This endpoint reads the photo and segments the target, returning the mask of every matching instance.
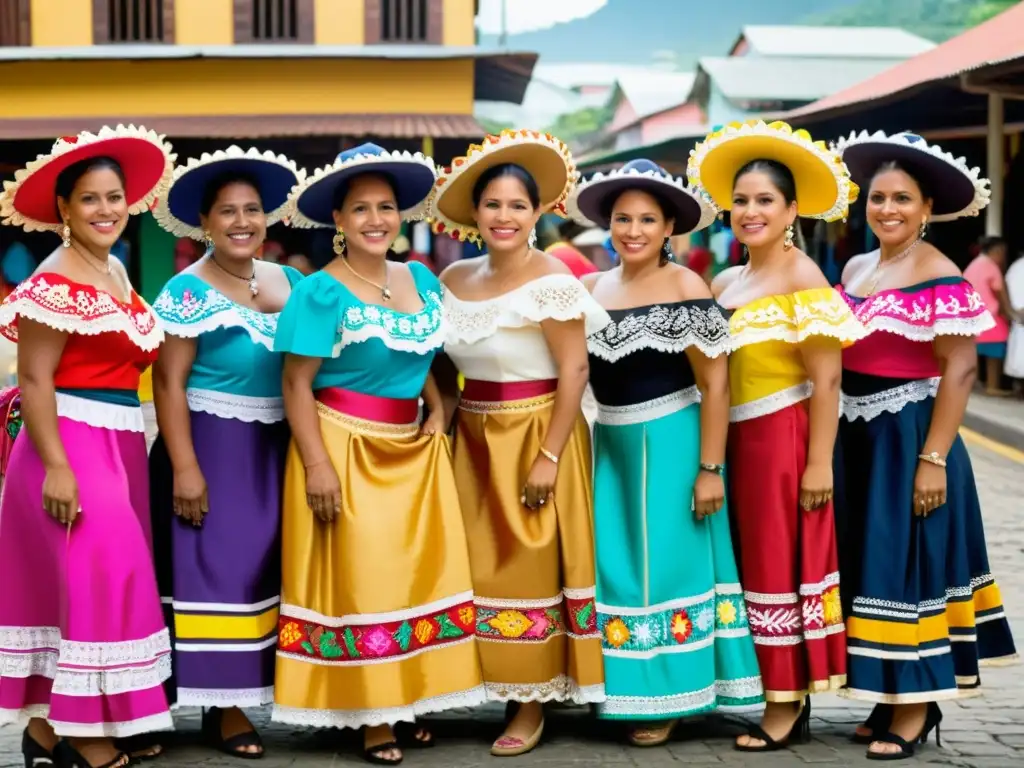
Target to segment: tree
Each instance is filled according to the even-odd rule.
[[[606,107],[590,107],[562,115],[550,126],[545,131],[550,133],[567,142],[592,134],[604,128],[610,120],[612,115],[611,110]]]

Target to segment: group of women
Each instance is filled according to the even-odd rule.
[[[3,223],[59,233],[63,242],[0,306],[0,332],[18,342],[22,430],[11,451],[0,509],[0,656],[0,719],[30,718],[22,739],[26,764],[112,768],[161,753],[172,705],[203,707],[202,735],[213,746],[238,757],[259,758],[264,746],[241,708],[273,704],[273,719],[296,725],[363,729],[365,759],[395,765],[405,749],[435,745],[418,716],[493,701],[510,703],[493,755],[525,754],[542,738],[545,701],[593,704],[600,719],[627,721],[635,746],[664,744],[680,719],[707,712],[765,712],[734,746],[747,752],[779,749],[809,733],[810,693],[833,690],[877,705],[855,735],[874,759],[906,758],[942,717],[937,702],[979,693],[979,664],[1008,663],[1016,654],[987,555],[970,459],[956,434],[974,377],[973,337],[993,323],[976,292],[924,237],[929,223],[975,214],[988,202],[987,182],[940,149],[911,134],[854,136],[831,149],[782,123],[749,122],[713,132],[691,155],[687,183],[643,159],[582,182],[562,141],[533,131],[505,131],[439,170],[428,157],[362,144],[309,176],[284,156],[233,147],[175,166],[171,146],[149,130],[119,127],[63,140],[16,175],[0,198]],[[171,279],[150,308],[109,253],[131,214],[151,209],[164,229],[207,243],[207,256]],[[867,219],[881,247],[850,261],[837,289],[794,243],[798,217],[843,218],[859,187],[867,190]],[[610,229],[619,265],[579,281],[558,261],[533,247],[533,226],[552,209]],[[458,262],[440,275],[386,258],[403,220],[425,217],[453,237],[482,239],[487,254]],[[674,262],[668,238],[707,227],[724,210],[750,258],[711,284]],[[254,258],[270,225],[285,218],[291,226],[333,228],[336,258],[312,276]],[[160,434],[147,459],[138,391],[140,374],[154,363],[153,386]],[[593,438],[579,407],[588,382],[599,404]]]

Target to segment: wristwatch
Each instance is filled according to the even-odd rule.
[[[710,472],[715,474],[722,475],[724,474],[725,466],[724,464],[716,464],[701,462],[699,466],[702,471]]]

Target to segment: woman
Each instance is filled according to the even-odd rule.
[[[832,502],[833,491],[832,456],[838,422],[841,347],[864,335],[863,329],[811,259],[793,245],[794,231],[798,216],[834,219],[844,216],[855,193],[839,157],[801,131],[794,132],[784,123],[751,122],[730,125],[708,136],[691,155],[688,171],[692,183],[702,186],[716,206],[729,211],[732,231],[750,255],[748,265],[729,268],[715,278],[711,290],[729,314],[733,350],[729,359],[731,400],[729,445],[731,502],[739,544],[741,580],[767,701],[761,724],[736,740],[741,752],[782,749],[791,736],[806,738],[809,732],[810,694],[836,689],[845,682],[845,638],[840,602]]]
[[[161,198],[154,216],[170,233],[208,243],[207,255],[168,282],[153,305],[167,336],[154,372],[154,393],[160,432],[150,457],[151,492],[159,586],[175,641],[170,698],[181,706],[204,706],[203,732],[213,746],[230,754],[251,758],[263,754],[259,737],[239,707],[257,707],[273,702],[273,679],[280,584],[281,484],[288,437],[281,394],[282,355],[272,351],[279,312],[301,276],[297,271],[255,258],[268,229],[285,214],[288,193],[303,176],[286,157],[233,147],[192,160],[177,169],[170,189]]]
[[[985,359],[985,393],[991,396],[1005,396],[1012,393],[1001,388],[1003,362],[1006,356],[1010,325],[1014,318],[1014,311],[1010,303],[1003,275],[1006,267],[1007,242],[999,237],[985,237],[980,244],[979,253],[964,270],[963,276],[977,292],[993,320],[994,325],[978,334],[976,348],[978,357]]]
[[[465,538],[451,466],[439,390],[428,374],[432,360],[443,341],[440,282],[422,264],[390,262],[386,256],[402,222],[419,214],[436,178],[433,161],[418,154],[392,153],[369,143],[345,152],[292,192],[295,226],[336,227],[335,260],[297,286],[280,317],[274,349],[285,354],[284,405],[293,436],[285,471],[283,583],[274,719],[290,724],[364,728],[365,758],[371,763],[396,764],[403,758],[391,726],[431,712],[476,705],[484,700],[473,632],[475,615]],[[433,746],[432,734],[419,728],[407,743],[411,746]],[[422,396],[431,415],[419,426],[418,399]]]
[[[613,322],[589,338],[590,381],[599,402],[595,438],[595,518],[598,622],[604,655],[606,702],[598,706],[599,717],[636,723],[628,738],[636,746],[665,744],[680,718],[717,710],[730,712],[761,710],[764,699],[754,648],[743,606],[725,507],[724,473],[729,401],[727,358],[729,326],[700,275],[673,263],[670,238],[702,229],[714,221],[717,212],[698,195],[649,160],[635,160],[606,176],[600,173],[579,186],[568,202],[570,214],[609,229],[619,257],[619,267],[584,279],[595,298],[609,311]]]
[[[162,683],[170,675],[170,641],[162,616],[152,562],[144,421],[138,397],[141,372],[154,361],[164,334],[146,302],[133,291],[123,266],[109,254],[132,214],[144,212],[168,183],[173,161],[170,146],[154,133],[141,128],[119,126],[56,141],[52,150],[19,171],[0,199],[3,223],[60,233],[63,243],[0,306],[0,334],[17,343],[23,429],[13,444],[0,509],[0,685],[0,722],[31,717],[22,742],[26,765],[53,763],[80,768],[119,767],[129,763],[125,749],[152,757],[159,747],[113,741],[173,727]]]
[[[1014,645],[988,561],[977,490],[967,451],[958,433],[977,369],[973,338],[994,324],[978,293],[963,278],[954,263],[923,239],[928,223],[975,215],[989,203],[988,182],[953,156],[911,134],[864,134],[839,144],[854,179],[869,190],[865,215],[881,249],[851,259],[842,273],[846,299],[870,334],[843,353],[841,466],[846,490],[843,579],[854,597],[848,617],[849,664],[847,697],[879,704],[854,738],[869,745],[868,759],[900,759],[913,755],[912,742],[925,738],[942,718],[936,702],[979,694],[979,663],[1005,663],[1015,656]]]
[[[468,537],[477,610],[476,630],[488,699],[522,704],[492,749],[492,755],[521,755],[537,746],[543,731],[542,701],[600,702],[604,697],[600,639],[595,614],[590,435],[580,407],[588,373],[586,334],[606,325],[609,318],[561,261],[534,248],[532,232],[542,214],[563,203],[577,176],[569,149],[554,137],[527,131],[506,131],[454,161],[451,172],[442,174],[430,209],[437,229],[461,238],[480,238],[487,247],[486,255],[457,262],[442,272],[448,333],[444,350],[466,379],[459,406],[454,452],[456,478]]]

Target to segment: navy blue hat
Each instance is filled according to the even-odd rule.
[[[284,156],[251,148],[245,151],[234,145],[224,150],[204,154],[199,158],[192,158],[183,166],[176,167],[169,189],[158,201],[153,214],[160,225],[172,234],[204,240],[200,217],[201,202],[208,183],[225,173],[245,174],[255,180],[269,226],[287,216],[289,192],[304,179],[305,173],[297,168],[293,161]]]
[[[674,220],[672,235],[679,235],[705,228],[715,220],[717,211],[700,193],[688,187],[682,179],[673,177],[657,164],[647,159],[636,159],[607,174],[599,173],[577,186],[567,202],[568,214],[580,223],[596,225],[606,229],[610,227],[609,203],[628,190],[641,190],[651,192],[667,203],[670,208],[665,214]]]
[[[318,170],[303,184],[295,189],[290,197],[295,209],[291,222],[293,226],[307,228],[334,227],[333,206],[335,193],[339,186],[360,175],[370,173],[383,175],[390,179],[401,214],[406,219],[418,218],[425,209],[424,204],[432,192],[436,177],[436,168],[432,159],[419,153],[390,152],[373,143],[366,143],[340,153],[334,163]]]

